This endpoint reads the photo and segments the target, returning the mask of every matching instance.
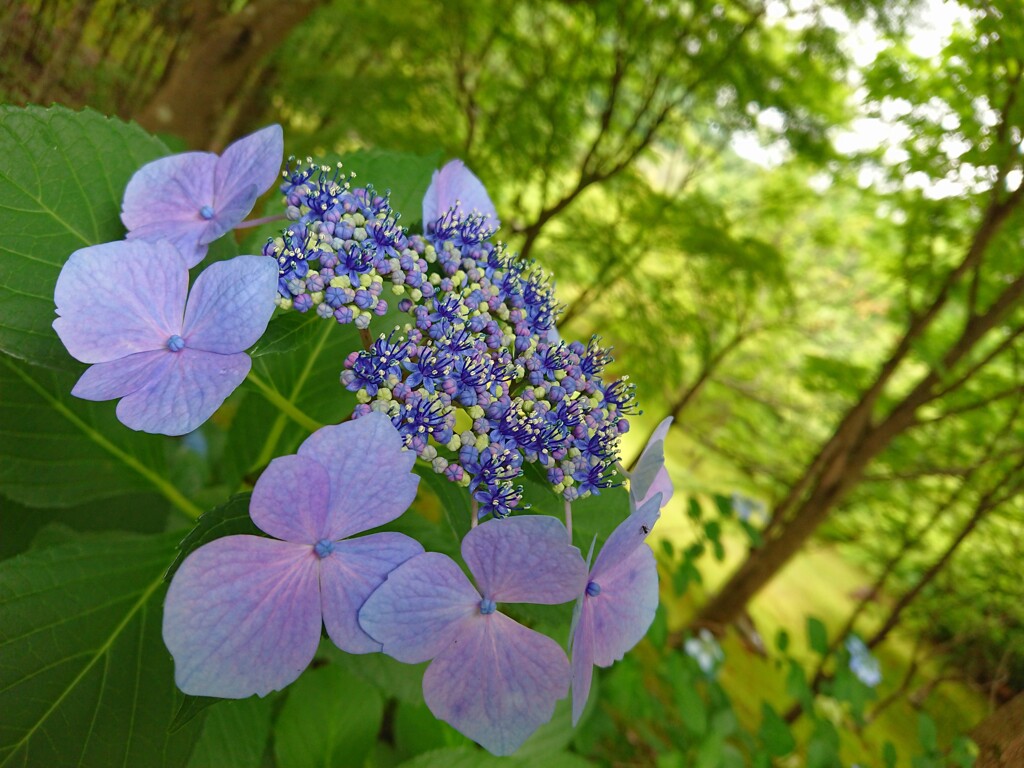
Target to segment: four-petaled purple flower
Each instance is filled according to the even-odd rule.
[[[276,539],[247,535],[226,536],[204,545],[190,554],[175,574],[165,599],[163,638],[175,661],[175,678],[179,688],[188,694],[234,698],[265,695],[294,681],[314,657],[323,623],[332,642],[351,654],[379,651],[381,646],[361,629],[356,618],[361,605],[395,567],[423,551],[419,543],[403,534],[384,532],[352,539],[347,538],[400,517],[414,498],[419,479],[410,472],[416,454],[402,450],[402,440],[385,415],[371,414],[359,420],[319,429],[300,446],[297,454],[274,459],[255,484],[249,512],[256,525]]]
[[[487,223],[496,230],[500,225],[496,210],[487,193],[483,184],[465,165],[461,160],[454,159],[435,172],[423,200],[423,227],[428,230],[454,206],[457,219],[463,219],[473,214],[487,217]]]
[[[572,600],[585,587],[586,567],[578,549],[569,545],[565,527],[553,517],[524,516],[507,519],[492,519],[471,530],[462,541],[462,557],[477,582],[477,590],[454,561],[442,554],[428,553],[416,556],[394,571],[362,608],[358,618],[364,630],[382,643],[384,652],[403,662],[415,663],[433,659],[423,678],[424,698],[432,713],[498,756],[512,754],[533,731],[551,718],[556,701],[568,694],[569,664],[563,649],[551,639],[512,620],[496,609],[499,602],[557,604]]]
[[[220,156],[206,152],[187,152],[164,157],[146,164],[135,173],[125,189],[121,218],[128,231],[127,238],[150,241],[169,240],[181,251],[189,267],[196,265],[205,257],[209,244],[237,226],[252,209],[257,198],[274,184],[281,166],[283,154],[283,134],[280,126],[272,125],[233,143]]]
[[[121,398],[116,411],[121,422],[135,430],[173,435],[187,434],[205,422],[247,375],[252,362],[244,350],[254,344],[264,332],[276,305],[277,265],[271,257],[241,256],[211,265],[197,279],[189,295],[187,262],[169,242],[122,241],[87,247],[72,254],[59,275],[55,291],[57,318],[52,325],[73,358],[91,364],[71,391],[75,396],[92,401]]]
[[[653,552],[644,541],[660,515],[661,495],[656,493],[616,528],[602,547],[576,605],[570,643],[572,658],[572,703],[573,725],[577,723],[585,707],[591,687],[593,666],[607,667],[619,660],[643,638],[653,621],[658,603],[658,575]]]

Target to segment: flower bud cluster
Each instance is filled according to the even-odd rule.
[[[316,165],[309,158],[303,166],[291,158],[283,174],[285,181],[279,186],[285,197],[287,217],[294,223],[279,236],[268,241],[263,253],[275,258],[279,264],[278,306],[303,312],[314,311],[320,316],[365,329],[373,317],[387,313],[389,303],[382,297],[385,281],[391,283],[393,292],[399,295],[407,293],[417,301],[423,293],[433,295],[434,287],[424,282],[426,264],[410,244],[386,195],[377,195],[372,186],[354,187],[339,165],[335,167]]]
[[[534,263],[522,263],[495,240],[491,217],[452,206],[420,235],[406,236],[387,200],[368,189],[353,188],[339,173],[312,164],[289,172],[282,188],[296,224],[268,245],[281,267],[280,303],[305,312],[314,306],[319,314],[365,328],[375,307],[360,306],[357,284],[379,301],[385,279],[391,281],[400,311],[409,315],[409,322],[347,357],[340,381],[359,398],[355,418],[377,411],[388,415],[410,449],[448,479],[467,487],[480,506],[480,516],[504,517],[522,505],[522,487],[515,484],[527,461],[542,468],[555,491],[571,501],[614,485],[620,435],[629,429],[625,416],[635,409],[634,387],[625,380],[605,383],[600,376],[611,358],[595,336],[588,344],[560,342],[553,330],[558,310],[548,278]],[[335,291],[320,288],[326,272]]]

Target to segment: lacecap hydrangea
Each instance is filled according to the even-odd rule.
[[[621,435],[629,429],[626,416],[636,411],[634,386],[625,379],[606,381],[602,375],[612,357],[595,336],[586,343],[561,341],[554,327],[559,310],[548,275],[536,264],[520,260],[494,237],[500,222],[483,186],[458,160],[437,171],[423,204],[424,234],[407,235],[389,201],[371,187],[356,187],[340,168],[291,161],[281,187],[292,224],[263,250],[279,263],[278,306],[367,329],[373,316],[388,313],[387,285],[404,320],[403,325],[372,340],[346,358],[340,382],[359,397],[356,419],[375,411],[388,415],[410,449],[451,481],[467,487],[480,508],[480,516],[504,517],[521,506],[522,490],[515,482],[526,462],[537,464],[566,502],[587,496],[617,483],[615,467]]]

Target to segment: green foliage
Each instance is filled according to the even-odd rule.
[[[187,768],[243,768],[260,765],[271,733],[272,699],[252,697],[247,699],[222,702],[207,714],[201,735],[198,739]]]
[[[107,534],[78,537],[69,543],[32,551],[0,563],[0,708],[6,713],[0,740],[0,757],[5,764],[107,766],[114,764],[185,766],[199,730],[198,721],[172,733],[168,730],[182,697],[174,686],[172,664],[161,639],[162,574],[173,555],[175,535],[152,537]]]

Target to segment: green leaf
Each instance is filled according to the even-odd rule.
[[[117,534],[84,536],[64,545],[32,551],[0,563],[0,701],[3,723],[0,727],[0,766],[20,765],[100,767],[115,765],[181,766],[186,763],[199,732],[200,720],[172,734],[168,730],[182,697],[174,686],[172,663],[161,638],[162,574],[173,554],[177,534],[148,537]]]
[[[305,672],[288,690],[288,696],[278,718],[275,731],[274,752],[278,764],[292,768],[318,768],[329,765],[333,768],[360,768],[377,739],[383,716],[383,700],[374,687],[347,673],[336,665],[328,665]]]
[[[759,737],[772,757],[779,757],[789,754],[795,747],[795,740],[788,726],[785,722],[771,706],[762,701],[762,721],[759,733]]]
[[[187,556],[203,545],[224,536],[244,534],[260,536],[266,536],[253,522],[249,514],[250,493],[236,494],[224,504],[203,514],[197,521],[194,527],[178,545],[178,553],[173,562],[166,571],[165,580],[169,581]]]
[[[199,510],[172,484],[166,480],[165,437],[135,432],[117,422],[113,404],[83,401],[70,395],[73,378],[67,374],[30,365],[5,355],[0,355],[0,474],[0,493],[28,506],[68,507],[125,494],[155,490],[190,517],[198,517]]]
[[[918,737],[921,745],[927,753],[933,754],[938,752],[938,739],[937,728],[934,720],[925,712],[918,713]]]
[[[53,367],[75,366],[51,326],[54,316],[53,290],[61,267],[72,252],[86,246],[121,239],[125,233],[119,217],[124,189],[133,173],[144,163],[169,153],[165,145],[136,126],[89,111],[75,112],[59,107],[46,109],[3,106],[0,110],[0,230],[5,234],[0,243],[0,350],[18,358]]]
[[[429,185],[434,171],[440,168],[442,155],[440,151],[424,156],[408,153],[374,150],[358,150],[342,156],[345,169],[356,174],[353,186],[365,186],[371,183],[377,191],[391,190],[390,202],[392,209],[403,215],[399,223],[407,227],[420,223],[422,216],[422,201]]]
[[[202,732],[187,768],[259,768],[270,735],[272,698],[251,697],[246,699],[222,702],[208,712]]]
[[[887,740],[884,744],[882,753],[885,766],[885,768],[895,768],[898,760],[898,754],[895,746],[892,741]]]
[[[678,707],[680,716],[686,729],[695,736],[699,738],[706,734],[708,727],[708,714],[706,704],[694,684],[688,680],[684,684],[676,686],[676,703]]]
[[[823,622],[814,617],[808,617],[807,622],[807,627],[808,641],[810,648],[820,655],[825,656],[828,652],[828,637],[827,630]]]
[[[405,664],[381,653],[354,655],[343,652],[326,639],[321,645],[321,651],[335,665],[349,674],[375,687],[383,696],[395,698],[402,702],[414,705],[423,705],[422,678],[428,663],[414,664]]]

